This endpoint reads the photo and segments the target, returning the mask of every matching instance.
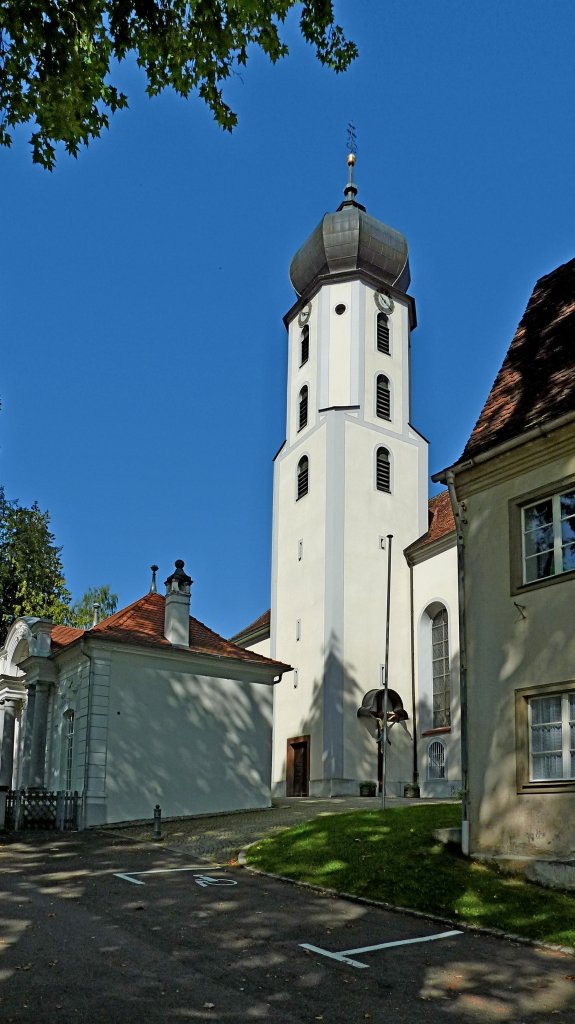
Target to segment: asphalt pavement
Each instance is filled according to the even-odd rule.
[[[106,831],[58,835],[33,835],[0,845],[0,1020],[5,1024],[101,1023],[122,1024],[197,1022],[304,1024],[319,1021],[335,1024],[416,1024],[468,1024],[501,1021],[513,1024],[572,1024],[575,1017],[575,958],[301,888],[233,866],[218,867],[193,853],[191,846],[155,844]]]

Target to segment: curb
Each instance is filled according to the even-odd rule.
[[[250,866],[246,859],[247,851],[262,840],[256,840],[245,847],[238,853],[238,864],[244,869],[256,875],[271,878],[306,889],[321,895],[339,898],[362,905],[382,908],[388,911],[444,924],[476,934],[502,939],[533,948],[559,952],[572,958],[575,958],[575,948],[546,943],[497,929],[468,923],[458,918],[449,918],[388,903],[346,893],[264,871]]]

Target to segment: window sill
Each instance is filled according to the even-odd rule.
[[[421,737],[435,736],[436,735],[450,733],[451,731],[451,726],[444,727],[440,727],[428,730],[421,733]]]
[[[517,583],[512,587],[511,596],[517,596],[535,590],[554,585],[558,583],[563,583],[569,580],[575,580],[575,570],[571,570],[564,572],[555,574],[555,575],[532,581],[528,583]]]
[[[517,793],[520,795],[540,793],[546,794],[550,793],[575,792],[575,779],[571,780],[552,780],[544,781],[526,782],[518,786]]]

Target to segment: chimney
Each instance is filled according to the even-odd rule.
[[[184,571],[184,560],[178,559],[175,563],[175,569],[165,582],[166,590],[164,636],[173,645],[185,647],[189,647],[189,626],[191,578]]]

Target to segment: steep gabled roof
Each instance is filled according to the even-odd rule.
[[[105,619],[87,631],[61,626],[53,626],[51,636],[54,647],[59,651],[82,637],[128,644],[171,649],[173,645],[164,637],[164,621],[165,599],[162,595],[150,593]],[[289,666],[246,650],[225,639],[194,618],[190,616],[189,653],[201,654],[277,667],[281,671],[289,670]],[[178,648],[187,652],[188,648]]]
[[[539,424],[549,422],[575,410],[575,258],[537,281],[523,316],[479,418],[465,448],[460,461],[474,457],[490,448],[517,437]]]
[[[405,554],[409,555],[425,548],[429,545],[455,531],[455,523],[448,490],[444,490],[429,499],[428,505],[429,515],[428,531],[405,549]]]
[[[255,620],[232,637],[231,641],[235,643],[254,634],[262,633],[267,631],[269,634],[270,624],[270,610],[267,610]]]

